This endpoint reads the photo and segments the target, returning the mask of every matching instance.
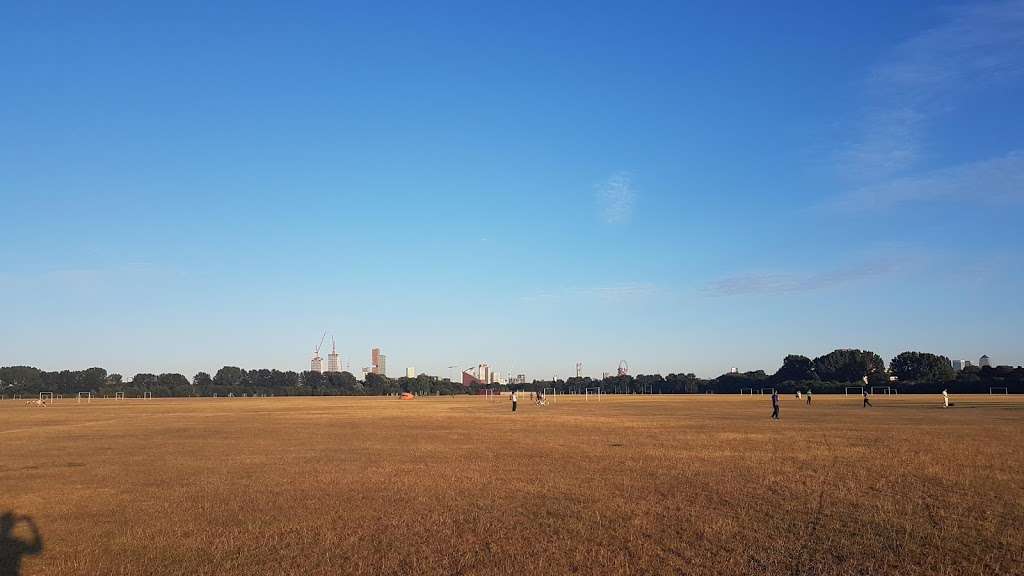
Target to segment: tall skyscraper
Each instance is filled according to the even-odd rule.
[[[315,353],[311,360],[310,370],[313,372],[323,372],[323,360],[318,353]]]
[[[406,370],[406,377],[410,379],[412,379],[416,377],[416,372],[414,367],[407,367]]]
[[[990,358],[986,355],[982,355],[979,359],[979,367],[991,367],[991,362]]]
[[[373,348],[371,351],[371,359],[372,373],[386,376],[386,356],[380,353],[380,348]]]
[[[334,337],[332,335],[332,350],[328,357],[328,365],[327,370],[328,372],[337,373],[342,371],[340,355],[336,351],[336,345]]]

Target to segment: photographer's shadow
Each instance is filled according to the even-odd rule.
[[[23,556],[36,555],[42,552],[43,546],[42,539],[38,529],[31,517],[23,515],[16,515],[13,511],[9,511],[0,516],[0,576],[20,576]],[[22,539],[18,537],[14,533],[19,524],[23,524],[30,534],[28,539]]]

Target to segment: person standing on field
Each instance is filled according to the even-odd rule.
[[[949,399],[948,390],[945,388],[942,392],[944,409],[949,407]]]
[[[513,391],[511,395],[512,408],[512,412],[515,413],[517,409],[517,392]]]
[[[873,407],[873,406],[870,402],[869,398],[869,394],[867,390],[865,389],[866,390],[862,390],[863,400],[863,406],[861,407]]]
[[[773,411],[771,417],[774,420],[779,420],[780,418],[779,414],[780,406],[780,399],[777,391],[773,391],[771,398]]]
[[[810,406],[812,402],[812,391],[809,387],[806,393],[806,403],[809,407]]]

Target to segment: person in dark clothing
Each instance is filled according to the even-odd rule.
[[[512,413],[516,412],[517,408],[517,392],[513,391],[511,395],[512,409]]]
[[[0,576],[17,576],[21,574],[21,564],[24,556],[40,554],[43,549],[42,539],[38,529],[30,517],[16,514],[9,511],[0,516]],[[14,535],[15,527],[22,523],[31,534],[30,539],[24,540]]]
[[[808,406],[811,405],[812,399],[812,392],[810,388],[809,387],[806,393],[806,403]]]
[[[779,420],[780,418],[779,412],[780,408],[780,398],[777,391],[773,391],[771,398],[773,411],[771,417],[774,420]]]
[[[861,407],[873,407],[869,399],[869,394],[867,390],[863,390],[862,395],[863,393],[863,406]]]

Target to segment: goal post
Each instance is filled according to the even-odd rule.
[[[752,388],[741,388],[739,392],[742,395],[753,395],[754,393],[754,389]]]
[[[125,393],[123,392],[116,392],[115,395],[115,399],[118,400],[124,400],[125,398]]]
[[[992,395],[998,394],[999,395],[1008,395],[1008,387],[989,387],[989,394]]]
[[[761,388],[759,391],[760,394],[763,395],[767,393],[770,394],[775,394],[777,389],[773,388]]]
[[[870,386],[870,394],[875,395],[876,393],[881,394],[885,394],[887,395],[892,394],[892,388],[889,386]]]
[[[42,402],[53,402],[54,398],[54,392],[39,392],[39,400]]]
[[[584,392],[585,394],[585,400],[590,400],[591,396],[596,397],[596,400],[600,401],[601,397],[601,387],[594,387],[592,388],[585,388]]]
[[[91,403],[93,396],[92,392],[78,392],[77,397],[77,403],[82,403],[84,399],[84,403]]]
[[[547,402],[549,397],[552,402],[557,402],[557,392],[556,388],[552,387],[547,388],[543,388],[542,393],[544,397],[544,401]]]
[[[144,392],[143,395],[143,399],[151,399],[152,397],[152,392]]]
[[[855,391],[854,395],[863,395],[864,390],[864,386],[846,386],[845,389],[844,394],[847,396],[851,395],[851,391]]]

